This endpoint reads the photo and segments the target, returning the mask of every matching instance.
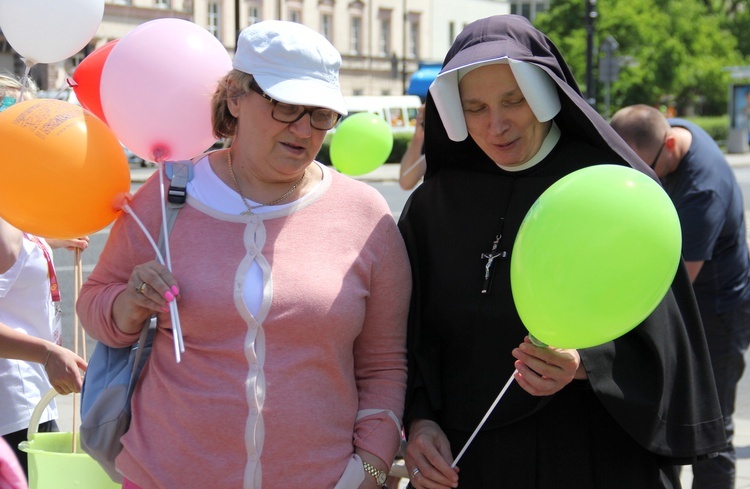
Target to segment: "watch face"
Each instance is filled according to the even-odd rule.
[[[387,472],[379,470],[370,464],[366,462],[363,463],[366,472],[372,476],[376,481],[379,486],[383,486],[387,478]]]

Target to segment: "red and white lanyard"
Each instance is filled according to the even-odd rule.
[[[59,289],[58,282],[52,259],[48,249],[41,241],[38,237],[25,233],[24,234],[25,236],[39,247],[43,253],[47,262],[48,268],[48,273],[50,284],[50,291],[53,303],[61,301],[61,297]]]

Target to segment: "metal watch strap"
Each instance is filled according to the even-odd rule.
[[[367,462],[363,462],[363,466],[365,471],[366,472],[375,479],[379,487],[384,485],[386,480],[387,476],[386,472],[378,469],[371,464]]]

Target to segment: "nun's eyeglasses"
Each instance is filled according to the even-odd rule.
[[[268,101],[273,104],[272,117],[276,121],[284,123],[293,123],[299,120],[306,114],[310,113],[310,122],[312,127],[319,130],[329,130],[333,128],[340,118],[340,114],[330,109],[317,107],[318,108],[306,108],[305,106],[289,104],[280,102],[272,98],[267,94],[263,90],[254,80],[250,85],[250,89]]]

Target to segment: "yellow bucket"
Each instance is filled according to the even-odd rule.
[[[27,436],[28,440],[21,443],[18,447],[28,454],[29,489],[114,489],[122,487],[119,483],[113,482],[100,465],[80,448],[80,438],[77,439],[77,449],[75,454],[72,450],[73,434],[61,432],[41,433],[36,432],[41,415],[44,409],[57,393],[52,388],[41,400],[32,415]]]

